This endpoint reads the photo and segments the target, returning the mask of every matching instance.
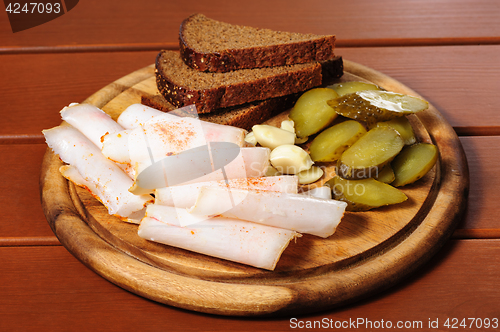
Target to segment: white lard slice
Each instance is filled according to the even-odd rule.
[[[129,139],[129,135],[132,129],[126,129],[119,132],[104,135],[102,138],[102,152],[104,156],[113,161],[121,164],[130,165],[131,161],[130,160],[129,145],[128,141]]]
[[[202,187],[196,202],[189,212],[196,215],[206,215],[210,216],[219,215],[224,217],[241,219],[276,227],[284,228],[325,238],[331,236],[335,231],[343,216],[347,203],[339,201],[317,198],[300,194],[295,194],[253,190],[236,189],[216,187]]]
[[[246,147],[240,148],[240,154],[232,161],[227,164],[224,168],[224,172],[220,169],[215,170],[212,172],[203,176],[185,182],[182,184],[190,184],[211,181],[223,181],[231,179],[239,179],[260,177],[264,176],[270,163],[269,161],[270,149],[262,147]],[[193,160],[191,165],[196,165],[199,161]],[[179,169],[179,173],[183,170]]]
[[[199,120],[195,118],[183,117],[179,117],[166,113],[162,113],[146,122],[141,126],[109,134],[104,137],[102,150],[105,156],[116,162],[130,164],[141,163],[145,162],[149,164],[152,156],[156,161],[167,156],[174,154],[196,147],[205,145],[209,142],[227,142],[242,146],[245,144],[244,139],[246,131],[240,128],[221,125]],[[149,154],[148,147],[150,148],[152,154]]]
[[[91,141],[101,150],[103,146],[102,140],[104,136],[108,136],[124,130],[121,126],[114,121],[110,116],[95,106],[90,104],[76,104],[76,103],[64,108],[60,112],[62,119],[77,129]],[[119,167],[127,173],[129,177],[134,178],[134,170],[130,164],[120,164]]]
[[[216,168],[212,160],[204,158],[196,158],[190,159],[182,158],[182,162],[170,162],[164,169],[162,163],[155,165],[155,171],[151,173],[147,163],[145,163],[142,168],[136,167],[137,172],[140,176],[136,177],[135,185],[128,190],[136,194],[153,193],[154,189],[176,185],[184,185],[202,182],[213,181],[223,181],[231,179],[238,179],[260,177],[264,176],[270,163],[269,161],[270,149],[261,147],[255,147],[251,148],[239,148],[239,154],[222,168]],[[148,153],[146,149],[140,149],[136,150]],[[180,155],[174,155],[173,159]],[[149,185],[153,183],[154,188]],[[143,156],[145,160],[148,157]]]
[[[147,207],[146,216],[141,222],[138,232],[139,236],[145,239],[203,254],[252,266],[269,270],[273,270],[286,247],[292,239],[301,236],[297,232],[253,223],[236,219],[216,217],[212,218],[191,215],[184,209],[179,209],[172,207],[152,204]],[[196,219],[192,221],[187,221],[188,227],[181,227],[181,219]]]
[[[191,208],[195,203],[201,188],[207,186],[215,186],[225,188],[253,189],[275,191],[280,192],[297,193],[298,189],[298,180],[297,176],[291,175],[285,175],[281,176],[267,177],[245,178],[232,179],[217,181],[211,181],[195,183],[185,185],[173,186],[161,188],[155,190],[155,204],[173,206],[179,208]]]
[[[89,183],[89,189],[94,190],[93,195],[96,197],[107,207],[110,214],[125,218],[129,216],[134,212],[142,210],[146,205],[152,201],[152,197],[148,195],[135,195],[127,191],[134,182],[127,174],[114,163],[103,156],[99,149],[87,138],[79,131],[71,126],[67,125],[62,125],[57,127],[43,131],[47,144],[60,158],[64,162],[75,167],[84,180]]]
[[[74,104],[63,108],[60,113],[63,120],[65,121],[81,132],[100,149],[102,148],[101,137],[107,134],[111,134],[125,129],[115,121],[107,114],[103,111],[95,106],[90,104]]]
[[[92,183],[88,181],[80,174],[75,166],[69,165],[62,165],[59,170],[63,177],[74,183],[76,185],[86,189],[93,195],[98,192],[97,186]],[[146,207],[141,210],[137,211],[130,214],[127,218],[121,217],[121,219],[130,223],[139,224],[141,220],[145,215]],[[96,197],[98,199],[100,198]]]
[[[132,104],[125,109],[120,115],[116,122],[126,129],[130,129],[135,128],[144,124],[148,121],[157,116],[165,114],[169,114],[147,106],[140,104]],[[170,114],[171,118],[173,119],[177,118],[177,115]]]

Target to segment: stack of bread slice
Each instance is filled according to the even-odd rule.
[[[211,19],[201,14],[194,14],[183,21],[180,27],[179,39],[180,51],[162,50],[156,58],[155,71],[158,95],[143,95],[141,103],[164,111],[168,111],[194,103],[202,120],[249,129],[256,123],[260,123],[285,110],[291,108],[302,92],[312,88],[327,84],[343,75],[343,65],[342,58],[334,55],[335,36],[306,34],[283,32],[229,24]]]

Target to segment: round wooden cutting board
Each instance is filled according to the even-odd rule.
[[[440,156],[436,165],[425,177],[413,184],[401,188],[409,199],[403,203],[366,212],[346,213],[335,234],[326,239],[306,235],[289,244],[274,271],[267,271],[147,241],[137,235],[137,225],[129,224],[109,215],[106,208],[85,191],[64,179],[59,172],[61,161],[48,148],[41,169],[40,187],[43,207],[50,226],[63,245],[84,264],[108,280],[125,289],[144,297],[169,305],[202,312],[225,315],[283,315],[302,314],[331,308],[347,304],[388,288],[424,264],[449,238],[465,210],[469,183],[467,164],[461,144],[454,131],[431,104],[429,109],[410,117],[419,140],[434,143],[438,147]],[[139,103],[142,95],[157,94],[153,66],[149,66],[130,74],[103,88],[85,101],[101,108],[115,119],[130,104]],[[345,73],[341,80],[364,80],[372,82],[387,90],[418,96],[415,92],[390,77],[364,66],[344,60]],[[276,124],[285,114],[269,121]]]

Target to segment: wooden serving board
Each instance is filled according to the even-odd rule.
[[[129,224],[109,215],[103,206],[84,190],[69,183],[58,173],[62,162],[48,148],[41,169],[40,187],[43,207],[50,226],[63,245],[76,257],[94,271],[122,288],[155,301],[182,308],[203,312],[226,315],[281,315],[302,314],[347,304],[386,289],[425,263],[447,241],[463,214],[466,204],[469,181],[466,158],[458,137],[432,104],[429,109],[410,118],[420,141],[432,142],[438,146],[440,156],[436,166],[421,180],[402,189],[409,198],[405,203],[366,212],[346,213],[335,234],[326,239],[305,235],[288,246],[274,271],[267,271],[144,240],[137,235],[137,225]],[[115,119],[129,105],[140,102],[141,94],[156,94],[153,65],[130,74],[103,88],[85,101],[101,108]],[[393,79],[379,72],[349,61],[344,61],[345,74],[342,80],[367,80],[391,91],[418,96],[415,92]],[[276,123],[287,115],[283,114],[268,122]],[[320,181],[328,180],[328,175]]]

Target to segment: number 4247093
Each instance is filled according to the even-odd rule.
[[[495,329],[499,327],[499,319],[495,318],[489,319],[491,318],[465,318],[461,320],[457,318],[448,318],[443,325],[447,328],[486,328],[491,328]]]
[[[23,14],[21,13],[30,14],[34,14],[36,13],[41,14],[45,13],[48,14],[53,13],[57,14],[61,12],[61,4],[56,2],[57,3],[24,3],[23,7],[20,3],[8,3],[6,8],[6,12],[13,14]]]

